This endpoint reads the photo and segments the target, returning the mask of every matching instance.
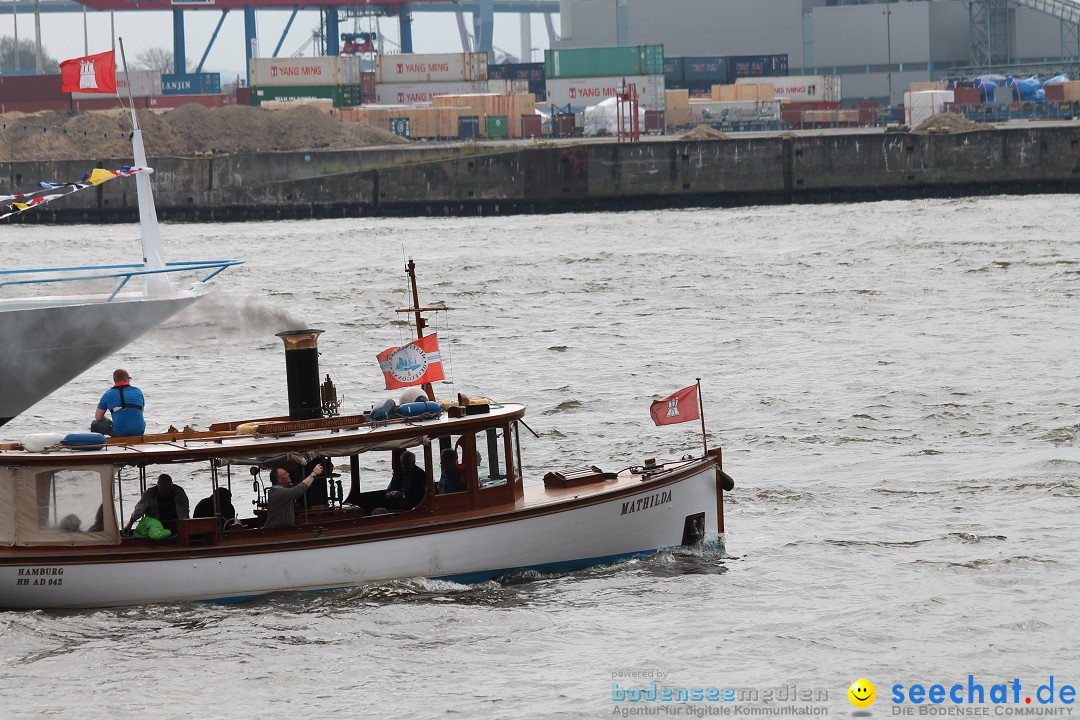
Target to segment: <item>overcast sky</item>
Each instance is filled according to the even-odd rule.
[[[115,12],[116,34],[123,38],[130,63],[141,51],[151,48],[172,49],[172,13],[157,11]],[[47,53],[60,60],[84,54],[84,15],[80,12],[70,13],[42,13],[41,18],[42,45]],[[228,75],[242,75],[245,67],[243,11],[235,10],[229,13],[206,61],[204,71],[222,73],[225,82]],[[462,52],[456,17],[451,13],[414,12],[413,36],[415,52]],[[220,11],[186,11],[185,15],[186,53],[191,67],[197,64],[220,17]],[[278,56],[313,55],[312,45],[307,42],[319,25],[318,12],[302,11],[297,15]],[[257,14],[258,49],[261,57],[271,57],[290,14],[284,10],[260,10]],[[495,14],[495,45],[515,55],[520,55],[520,28],[518,14]],[[110,50],[110,13],[90,11],[86,15],[88,53]],[[543,16],[535,13],[532,17],[532,45],[540,50],[534,53],[533,61],[541,61],[549,43]],[[34,39],[34,20],[32,12],[18,12],[18,34],[20,41]],[[10,37],[15,34],[11,6],[0,0],[0,36]],[[399,36],[398,21],[392,18],[381,18],[378,28],[385,39],[397,43]],[[353,20],[341,22],[341,32],[353,31]],[[359,29],[365,31],[374,25],[365,18]],[[467,26],[472,30],[471,15],[465,15]],[[386,51],[396,51],[396,46],[387,44]],[[557,32],[559,25],[557,14],[554,23]]]

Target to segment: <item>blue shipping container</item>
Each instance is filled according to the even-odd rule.
[[[789,75],[787,54],[771,55],[731,56],[727,58],[727,77],[729,83],[734,83],[738,77],[783,77]]]
[[[665,87],[669,89],[677,89],[682,86],[684,78],[684,67],[683,58],[679,57],[665,57],[664,62]]]
[[[503,63],[505,64],[489,65],[488,79],[505,80],[545,80],[544,63]]]
[[[683,57],[683,79],[686,84],[708,83],[713,84],[728,84],[729,80],[727,59],[719,56],[710,56],[706,57]]]
[[[200,73],[198,74],[162,74],[162,95],[186,95],[221,94],[220,73]]]

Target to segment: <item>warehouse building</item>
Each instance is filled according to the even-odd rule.
[[[951,69],[972,66],[1000,69],[1010,66],[1020,75],[1037,65],[1068,66],[1080,59],[1080,3],[1076,0],[899,0],[892,2],[857,0],[561,0],[561,40],[555,47],[586,47],[663,43],[666,56],[741,55],[787,53],[791,74],[843,76],[844,99],[875,99],[899,102],[910,83],[939,79]]]

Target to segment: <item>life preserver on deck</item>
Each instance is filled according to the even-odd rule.
[[[100,450],[106,445],[106,436],[100,433],[69,433],[60,441],[62,445],[74,450]]]
[[[65,433],[35,433],[27,435],[21,440],[21,444],[26,451],[36,453],[44,451],[48,447],[58,445],[64,440]]]
[[[394,412],[399,416],[419,419],[425,418],[437,417],[443,413],[443,408],[439,403],[431,401],[424,401],[422,402],[414,402],[408,403],[398,406]]]
[[[371,421],[383,421],[388,419],[397,406],[393,399],[387,399],[375,404],[370,414]]]

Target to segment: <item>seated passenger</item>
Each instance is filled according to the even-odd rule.
[[[167,474],[160,474],[156,486],[150,488],[143,494],[133,510],[132,514],[124,528],[125,531],[130,531],[135,522],[144,515],[145,509],[150,503],[154,503],[157,507],[162,525],[171,531],[176,532],[178,519],[189,519],[189,501],[185,491],[178,485],[174,485],[171,477]]]
[[[321,476],[324,468],[319,463],[312,471],[300,484],[292,485],[290,473],[283,467],[275,467],[271,472],[271,479],[275,484],[267,490],[267,514],[263,528],[288,527],[295,524],[295,510],[294,501],[305,493],[317,477]]]
[[[416,465],[415,456],[411,451],[402,451],[399,460],[399,467],[394,473],[385,494],[388,510],[405,510],[412,509],[422,500],[427,482],[427,476],[424,470]]]
[[[231,491],[225,487],[218,487],[212,495],[200,500],[196,506],[192,517],[197,518],[219,516],[220,522],[224,525],[236,518],[236,511],[231,502]],[[217,499],[217,512],[215,512],[215,495]]]
[[[457,464],[457,459],[455,450],[451,448],[446,448],[440,453],[441,474],[438,487],[440,494],[459,492],[467,490],[467,486],[462,482],[461,474]]]
[[[160,540],[169,538],[173,533],[164,527],[158,518],[159,510],[156,503],[152,502],[146,505],[143,515],[135,529],[134,536],[141,538],[148,538],[152,540]]]

